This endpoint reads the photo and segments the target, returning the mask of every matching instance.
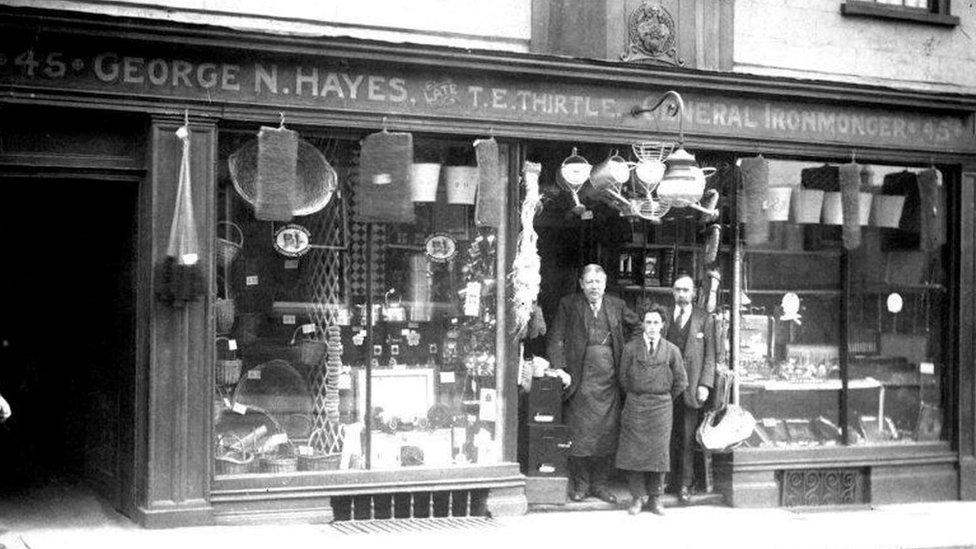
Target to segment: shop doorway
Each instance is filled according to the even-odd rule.
[[[125,182],[30,178],[4,180],[0,185],[0,244],[5,252],[0,274],[0,391],[12,406],[13,415],[0,429],[0,505],[74,491],[98,495],[105,506],[121,509],[123,489],[123,464],[131,461],[132,404],[131,384],[134,377],[134,282],[137,184]]]

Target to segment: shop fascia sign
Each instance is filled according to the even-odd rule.
[[[15,93],[48,88],[120,94],[130,98],[202,100],[230,105],[309,108],[410,116],[543,124],[569,127],[618,128],[647,133],[677,131],[677,121],[660,110],[649,119],[630,116],[631,108],[657,98],[662,91],[635,87],[551,82],[469,72],[446,74],[430,69],[409,70],[364,62],[360,67],[343,60],[315,58],[244,57],[221,50],[177,56],[161,55],[135,47],[63,47],[42,42],[9,42],[0,55],[0,84]],[[685,134],[857,145],[885,146],[938,151],[975,152],[976,140],[964,116],[944,116],[902,111],[723,96],[680,90],[685,102],[684,123]]]

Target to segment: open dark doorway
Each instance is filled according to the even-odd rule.
[[[0,391],[10,403],[14,414],[0,429],[0,503],[50,491],[52,486],[90,485],[111,508],[120,508],[122,491],[120,473],[132,427],[130,382],[134,372],[134,296],[133,273],[135,263],[137,185],[131,182],[31,178],[0,181],[0,244],[5,252],[4,266],[0,271]]]

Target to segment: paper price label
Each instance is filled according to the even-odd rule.
[[[351,374],[340,374],[338,382],[338,389],[343,390],[348,390],[352,388]]]
[[[292,325],[296,324],[296,316],[294,315],[284,315],[283,314],[282,319],[283,324],[288,325]]]
[[[235,402],[232,406],[232,411],[234,412],[242,415],[246,414],[247,410],[248,409],[246,405],[238,403]]]
[[[763,426],[769,428],[773,428],[777,426],[778,422],[778,420],[774,418],[762,418],[761,422],[762,422]]]
[[[225,407],[227,408],[231,408],[233,406],[228,398],[223,398],[223,402]]]
[[[548,474],[554,473],[556,471],[555,467],[551,465],[543,464],[538,469],[541,473]]]
[[[238,347],[237,348],[237,343],[235,339],[229,339],[228,342],[228,349],[231,351],[236,351]]]
[[[302,456],[312,456],[314,452],[314,450],[312,447],[303,445],[298,447],[298,454]]]
[[[593,211],[589,210],[584,210],[581,214],[581,216],[580,216],[582,220],[589,220],[593,219]]]
[[[303,334],[311,334],[315,332],[316,326],[314,323],[307,323],[309,324],[304,324],[301,326],[301,330]]]
[[[439,373],[439,377],[440,383],[444,384],[448,384],[455,383],[456,379],[455,376],[455,372],[451,371],[445,371]]]
[[[247,375],[247,379],[256,380],[262,379],[261,378],[261,371],[256,369],[251,369],[253,370],[248,370]]]
[[[480,311],[480,303],[482,288],[480,283],[476,282],[470,282],[466,285],[464,305],[463,308],[465,316],[478,316]]]
[[[921,374],[934,375],[935,371],[935,367],[934,363],[930,362],[921,362],[919,365],[919,369]]]
[[[291,259],[293,260],[285,260],[284,263],[284,268],[287,270],[291,270],[298,269],[299,265],[299,261],[297,260]]]
[[[258,276],[256,275],[250,275],[246,277],[245,282],[247,286],[254,286],[258,285],[259,281]]]

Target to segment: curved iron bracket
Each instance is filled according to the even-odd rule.
[[[631,110],[631,114],[635,117],[648,113],[654,112],[664,104],[667,99],[671,99],[673,101],[667,104],[667,114],[672,117],[677,116],[679,123],[679,147],[683,146],[684,139],[683,130],[683,119],[684,103],[679,93],[670,89],[662,95],[651,107],[636,106]]]

